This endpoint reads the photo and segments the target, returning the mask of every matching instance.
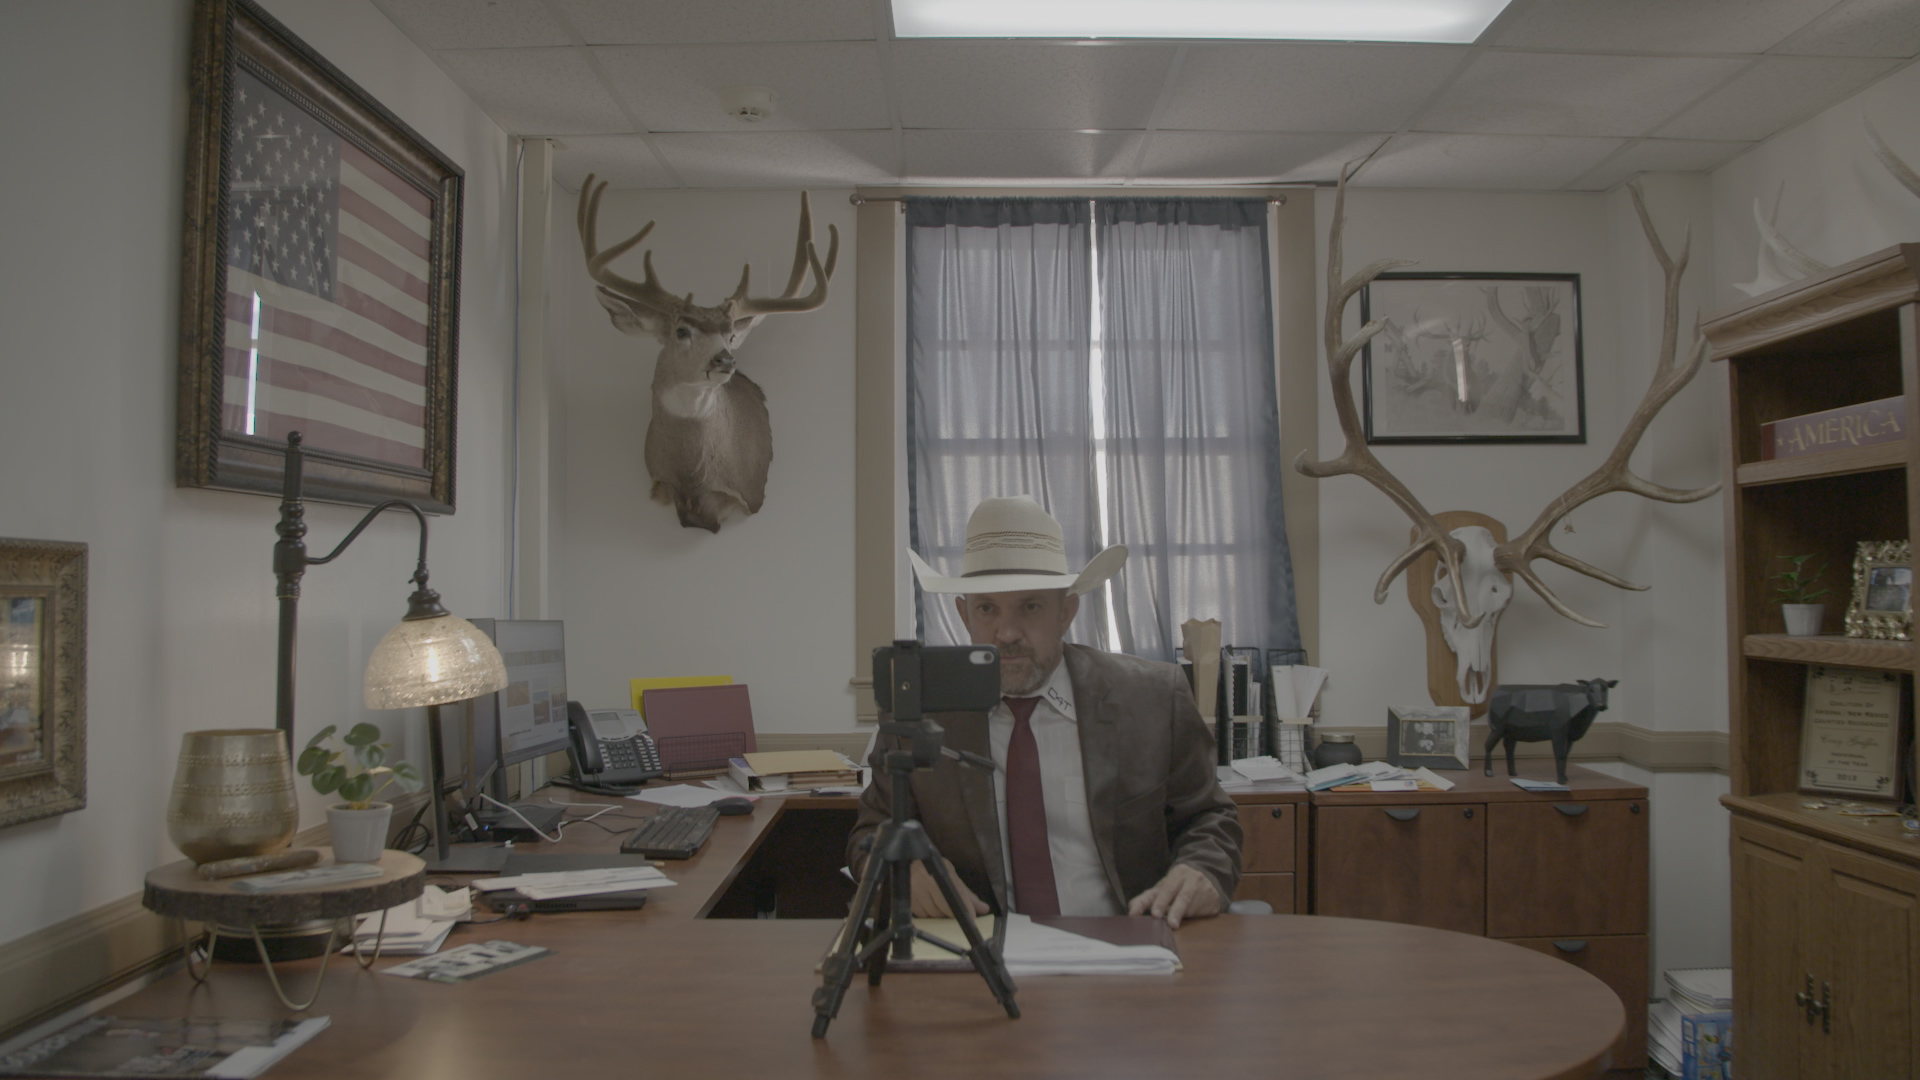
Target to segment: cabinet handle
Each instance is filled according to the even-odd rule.
[[[1283,818],[1283,807],[1275,806],[1271,810],[1271,816],[1276,819]]]
[[[1641,810],[1640,804],[1636,803],[1630,803],[1630,813],[1636,815],[1640,814]]]
[[[1385,813],[1394,819],[1402,822],[1414,820],[1420,813],[1419,808],[1406,808],[1386,808]]]
[[[1554,947],[1564,953],[1575,954],[1585,951],[1588,944],[1585,940],[1556,940],[1552,942]]]
[[[1571,818],[1583,815],[1589,808],[1584,804],[1554,803],[1555,809],[1567,817]]]
[[[1830,983],[1822,981],[1822,1000],[1818,1007],[1821,1017],[1822,1033],[1831,1034],[1832,1005]]]
[[[1470,807],[1464,810],[1463,815],[1465,819],[1472,819],[1474,816],[1474,810]]]
[[[1814,994],[1814,978],[1809,972],[1805,977],[1805,988],[1803,992],[1795,992],[1794,1001],[1797,1007],[1804,1009],[1806,1023],[1810,1026],[1815,1023],[1819,1009],[1819,1003]]]

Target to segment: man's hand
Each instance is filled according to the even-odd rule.
[[[1149,914],[1157,918],[1164,918],[1171,928],[1177,929],[1184,918],[1203,918],[1218,915],[1224,908],[1222,896],[1212,879],[1188,864],[1175,863],[1164,877],[1152,887],[1133,898],[1128,905],[1128,914],[1135,916]],[[916,885],[916,905],[919,892]]]
[[[913,916],[921,918],[948,918],[953,917],[937,884],[921,862],[914,862],[911,867],[911,910]],[[975,916],[987,914],[990,909],[987,904],[978,899],[958,876],[951,861],[943,859],[946,871],[960,897]]]

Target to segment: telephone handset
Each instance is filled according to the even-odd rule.
[[[588,710],[577,702],[569,702],[570,753],[576,777],[583,783],[602,785],[624,785],[637,784],[664,775],[658,752],[639,713],[630,709]]]

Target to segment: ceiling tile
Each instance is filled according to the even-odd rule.
[[[886,84],[873,43],[801,43],[780,45],[599,47],[593,50],[614,87],[647,129],[661,131],[714,131],[824,129],[869,129],[890,127]],[[772,118],[749,125],[725,115],[718,89],[746,85],[767,87],[776,94]]]
[[[664,44],[874,40],[873,0],[588,0],[548,0],[590,44]]]
[[[1468,52],[1464,47],[1441,46],[1256,44],[1190,46],[1155,124],[1160,128],[1220,131],[1346,132],[1398,129],[1445,81]]]
[[[560,187],[577,192],[583,187],[588,174],[595,174],[615,190],[674,187],[676,181],[648,147],[644,138],[636,134],[569,136],[554,149],[553,174]]]
[[[1263,182],[1308,182],[1337,179],[1341,164],[1366,158],[1388,137],[1380,134],[1300,134],[1249,132],[1158,131],[1149,136],[1137,179],[1157,181]]]
[[[1390,187],[1475,188],[1493,190],[1524,190],[1557,189],[1575,180],[1625,143],[1622,139],[1503,135],[1411,133],[1398,135],[1357,174],[1353,182],[1360,187]]]
[[[1911,0],[1848,0],[1782,45],[1781,52],[1803,55],[1884,57],[1905,58],[1920,54],[1920,7]]]
[[[1497,31],[1491,45],[1608,52],[1699,53],[1762,53],[1774,46],[1832,5],[1830,0],[1566,0],[1537,0]]]
[[[941,182],[1018,180],[1040,182],[1123,178],[1132,166],[1140,136],[1133,133],[1105,133],[1014,131],[937,131],[911,130],[904,133],[905,178],[912,180]]]
[[[1018,42],[938,41],[896,43],[891,53],[902,124],[909,128],[1143,129],[1176,49],[1162,46]]]
[[[1638,174],[1648,172],[1703,172],[1715,168],[1754,144],[1746,142],[1657,139],[1643,139],[1630,145],[1624,150],[1578,179],[1572,186],[1581,190],[1606,190]]]
[[[583,51],[576,48],[449,50],[438,54],[443,67],[463,85],[482,108],[510,134],[535,135],[623,132],[633,127],[588,65]]]
[[[1743,69],[1747,60],[1496,52],[1485,52],[1413,125],[1418,131],[1597,136],[1640,136]]]
[[[663,133],[649,137],[686,186],[724,188],[785,188],[811,186],[846,186],[894,181],[895,140],[892,131],[818,132],[768,132],[744,133]]]
[[[1897,61],[1882,59],[1768,57],[1657,130],[1662,137],[1722,140],[1761,140],[1835,103],[1894,66]]]
[[[375,0],[377,6],[416,43],[428,49],[531,47],[571,44],[573,40],[561,23],[553,18],[543,0]]]

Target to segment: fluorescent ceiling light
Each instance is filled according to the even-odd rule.
[[[1510,0],[891,0],[898,38],[1036,38],[1065,39],[1110,38],[1381,41],[1437,43],[1472,43]]]

